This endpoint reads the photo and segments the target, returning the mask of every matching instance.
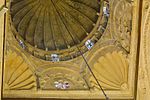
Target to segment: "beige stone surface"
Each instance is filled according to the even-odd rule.
[[[1,98],[1,87],[2,83],[1,85],[2,81],[2,65],[3,51],[3,35],[4,29],[3,31],[4,23],[4,16],[2,16],[4,15],[0,16],[0,100]],[[4,0],[0,0],[0,5],[1,7],[4,3]]]
[[[140,50],[140,58],[139,62],[138,79],[138,86],[137,90],[138,95],[137,96],[137,100],[149,100],[150,98],[150,0],[143,0],[142,10],[142,14],[141,18],[142,16],[141,25],[141,33]]]
[[[4,97],[16,98],[53,98],[51,97],[60,98],[66,98],[73,99],[71,98],[80,99],[105,99],[100,89],[87,68],[85,63],[81,57],[64,62],[53,63],[53,62],[41,60],[41,59],[34,57],[21,48],[16,40],[13,35],[12,30],[10,30],[10,24],[8,24],[6,35],[7,40],[7,48],[5,48],[5,69],[4,74],[5,72],[4,83]],[[111,13],[109,22],[105,32],[101,40],[100,38],[94,47],[94,48],[85,54],[87,60],[102,86],[106,91],[107,95],[112,99],[134,99],[134,86],[135,74],[136,58],[137,50],[136,52],[137,42],[137,32],[138,28],[137,19],[138,6],[133,6],[138,4],[138,0],[135,0],[134,3],[130,2],[126,0],[112,0],[110,3],[110,13]],[[57,90],[54,85],[55,79],[57,82],[57,79],[64,80],[68,80],[72,85],[70,91],[65,91]],[[34,48],[35,51],[33,51],[35,56],[39,56],[44,54],[41,52],[36,52],[38,48]],[[132,26],[130,20],[132,20],[131,15],[133,11],[133,23]],[[24,22],[20,21],[23,23],[19,25],[21,28],[25,26]],[[87,88],[87,83],[90,87],[90,89]],[[131,26],[133,30],[131,33]],[[87,82],[83,81],[84,78]],[[132,7],[134,8],[132,12]]]
[[[94,73],[97,73],[97,71],[102,72],[104,77],[103,77],[98,74],[100,78],[104,80],[105,82],[110,81],[113,81],[121,84],[113,84],[112,82],[108,85],[109,84],[101,84],[107,89],[121,89],[121,91],[117,92],[107,92],[112,98],[127,99],[134,99],[133,94],[137,92],[137,100],[149,100],[150,96],[150,51],[149,53],[150,47],[150,0],[141,0],[143,1],[141,31],[141,39],[140,44],[141,42],[140,55],[139,69],[138,72],[139,72],[138,77],[138,84],[137,91],[134,91],[134,83],[133,81],[137,79],[137,76],[134,80],[134,74],[136,69],[135,66],[136,66],[138,62],[136,63],[132,63],[136,61],[136,52],[135,48],[137,47],[138,28],[139,14],[138,10],[140,0],[135,0],[133,8],[134,15],[132,31],[131,52],[130,58],[132,58],[132,60],[130,60],[130,66],[125,62],[127,62],[124,57],[122,53],[120,52],[114,51],[116,52],[109,53],[102,57],[97,56],[98,61],[95,63],[93,68],[95,68]],[[49,72],[54,73],[58,71],[51,70],[48,65],[52,65],[51,63],[45,62],[38,59],[30,56],[26,53],[23,55],[20,53],[23,52],[20,48],[16,46],[15,48],[17,52],[17,55],[15,52],[9,51],[7,57],[10,59],[7,59],[8,63],[6,63],[6,69],[12,68],[11,69],[15,70],[16,65],[20,64],[23,60],[25,60],[22,65],[22,69],[18,69],[20,70],[13,73],[17,73],[13,76],[16,77],[25,69],[28,69],[25,74],[13,83],[13,78],[11,83],[15,84],[26,79],[23,79],[29,76],[27,75],[32,76],[31,79],[27,79],[25,83],[23,83],[17,87],[12,87],[5,85],[6,89],[10,89],[8,88],[14,89],[20,87],[21,85],[25,85],[27,86],[26,87],[21,87],[27,90],[28,90],[32,87],[35,87],[30,91],[22,91],[22,93],[19,92],[21,91],[6,91],[5,97],[24,97],[28,98],[28,97],[32,98],[49,97],[56,97],[61,96],[61,98],[72,98],[73,95],[76,99],[80,99],[86,95],[90,100],[90,96],[94,96],[99,99],[99,90],[95,95],[93,91],[90,92],[86,91],[78,91],[78,93],[73,91],[67,92],[57,91],[59,92],[49,91],[36,90],[36,85],[35,81],[36,81],[34,74],[35,69],[41,70],[46,69],[42,73],[41,76],[45,78],[45,76],[44,72]],[[1,82],[0,83],[0,87],[2,82],[2,77],[3,45],[3,37],[4,29],[3,31],[4,20],[4,16],[0,16],[0,77]],[[71,61],[68,65],[65,63],[61,64],[66,67],[61,69],[66,69],[71,66],[72,66],[74,71],[70,70],[73,74],[75,70],[78,70],[78,63],[80,64],[82,63],[75,61]],[[103,65],[104,63],[103,67],[108,69],[112,71],[102,71],[105,70],[98,67]],[[106,60],[109,59],[113,59],[114,62],[110,62]],[[4,1],[5,0],[0,0],[0,5],[2,5]],[[117,32],[117,28],[113,30],[113,27],[111,31]],[[18,62],[13,60],[15,55],[17,61],[18,58]],[[10,76],[11,70],[9,74],[9,72],[5,73],[9,76]],[[116,65],[122,65],[121,69]],[[43,84],[45,83],[46,84],[45,80],[42,80]],[[127,75],[130,75],[129,79],[127,79]],[[59,67],[61,65],[59,64],[55,64]],[[33,82],[32,84],[27,85],[25,84],[27,84]],[[113,19],[111,23],[116,19],[111,18]],[[12,62],[14,62],[14,65],[11,65]],[[27,68],[31,66],[30,70]],[[126,92],[122,91],[124,90],[128,90]],[[116,3],[118,2],[114,2],[114,6]],[[117,10],[116,12],[113,14],[117,14]],[[44,62],[45,66],[42,66]],[[129,68],[129,72],[127,72],[128,70],[128,66]],[[71,80],[75,82],[75,79]],[[131,82],[129,81],[128,83],[128,80],[132,80]],[[95,89],[97,87],[93,85]],[[128,46],[126,50],[130,49],[128,48]],[[98,53],[96,54],[101,54],[97,51]],[[105,66],[108,64],[110,66]],[[120,78],[116,80],[115,78]],[[115,70],[115,69],[119,69],[120,70]],[[16,43],[18,42],[14,42],[14,44]],[[121,59],[117,59],[120,57]],[[1,98],[1,94],[0,92],[0,96]],[[122,64],[121,61],[119,60],[122,60]],[[111,72],[114,71],[115,73]],[[123,76],[123,78],[120,77]],[[114,22],[113,25],[115,24]],[[92,54],[93,56],[93,51]],[[6,79],[7,81],[7,76]],[[105,79],[107,78],[108,80]],[[93,83],[94,85],[94,80]]]

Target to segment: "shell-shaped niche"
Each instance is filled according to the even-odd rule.
[[[124,56],[122,52],[113,51],[115,52],[109,53],[108,53],[104,56],[98,58],[98,59],[94,64],[92,69],[96,76],[98,80],[104,89],[111,90],[118,90],[123,89],[123,90],[128,88],[128,63],[126,58],[125,55]],[[98,88],[99,88],[96,84],[96,83],[93,77],[91,75],[91,80],[90,80],[93,87]]]
[[[5,73],[4,84],[4,90],[35,90],[36,88],[36,80],[35,76],[34,76],[32,71],[29,69],[29,65],[25,63],[25,62],[21,56],[20,56],[15,52],[9,52],[6,57],[5,62],[5,70],[4,75]]]
[[[51,68],[50,68],[42,72],[39,78],[40,80],[40,86],[42,90],[65,90],[63,89],[72,90],[87,90],[88,88],[88,87],[85,80],[84,79],[80,74],[80,73],[71,69],[62,67],[53,67]],[[68,88],[63,88],[63,87],[61,88],[61,84],[58,83],[64,83],[66,82],[68,86]],[[60,87],[56,87],[59,85]]]

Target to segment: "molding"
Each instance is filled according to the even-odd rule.
[[[92,49],[84,54],[84,55],[93,69],[99,70],[99,73],[105,74],[103,70],[100,69],[103,67],[108,68],[107,73],[107,78],[111,75],[110,80],[113,81],[119,77],[119,81],[114,82],[121,82],[115,89],[111,83],[111,87],[105,85],[107,84],[102,84],[106,91],[110,99],[133,99],[134,97],[135,82],[136,78],[135,76],[137,63],[136,62],[137,58],[138,32],[138,25],[139,15],[138,17],[139,9],[139,0],[111,0],[111,8],[112,15],[110,16],[110,20],[108,20],[108,25],[104,34],[101,38],[94,46],[95,49]],[[10,64],[12,62],[7,62],[9,58],[13,58],[13,52],[15,52],[17,56],[16,61],[12,60],[16,65],[21,63],[16,63],[18,58],[24,61],[25,65],[30,69],[27,71],[32,72],[33,80],[37,82],[33,84],[35,84],[36,88],[32,89],[27,88],[23,90],[11,90],[7,87],[4,91],[4,97],[7,98],[57,98],[68,99],[72,98],[77,99],[104,99],[104,97],[100,90],[92,87],[92,82],[88,79],[93,76],[91,76],[81,56],[74,59],[66,61],[58,62],[54,63],[47,61],[42,60],[35,57],[31,55],[20,47],[13,35],[7,22],[7,31],[6,36],[7,38],[5,50],[6,55],[5,58],[5,69],[10,66],[14,66],[12,69],[16,66]],[[53,90],[49,89],[43,89],[40,87],[43,83],[45,87],[50,83],[57,78],[57,74],[51,76],[54,77],[45,81],[45,76],[46,76],[45,72],[63,73],[63,75],[69,74],[73,75],[67,79],[73,83],[77,82],[76,78],[86,81],[85,83],[91,87],[90,89],[84,89],[77,86],[79,85],[75,85],[76,90],[72,90],[66,91],[54,89]],[[106,62],[105,64],[110,66],[99,66],[104,61],[104,57]],[[11,57],[7,58],[9,50],[12,50]],[[128,13],[124,8],[129,8],[127,7],[131,8]],[[100,76],[100,74],[96,74],[100,79],[104,78]],[[116,71],[116,73],[108,73],[111,71]],[[130,16],[126,18],[126,12]],[[131,19],[132,17],[132,25],[130,26]],[[120,68],[121,73],[116,69]],[[120,78],[120,75],[122,75],[123,79]],[[131,30],[131,38],[129,35]],[[8,71],[4,73],[9,74]],[[82,74],[78,76],[77,73]],[[39,82],[40,79],[44,81]],[[109,60],[113,60],[110,63]],[[1,47],[4,45],[2,43]],[[60,69],[56,71],[55,69]],[[73,77],[74,73],[76,75]],[[78,81],[83,83],[83,81]],[[117,18],[119,19],[117,22]],[[7,77],[7,75],[4,76]],[[63,78],[64,77],[58,77]],[[8,18],[7,21],[8,23]],[[95,60],[90,60],[93,59]],[[20,71],[16,72],[17,73]]]
[[[0,27],[0,100],[1,100],[2,94],[1,96],[2,92],[1,94],[2,90],[2,75],[3,77],[2,72],[3,67],[2,69],[3,65],[3,40],[4,36],[3,38],[4,32],[3,28],[4,30],[4,15],[3,15],[1,16],[0,17],[0,24],[1,22]],[[4,0],[0,0],[0,5],[1,7],[4,3]]]
[[[137,95],[138,93],[137,98],[137,100],[149,100],[150,96],[150,70],[149,65],[150,67],[150,61],[149,63],[150,57],[149,58],[150,54],[150,51],[149,53],[150,45],[150,41],[149,37],[150,39],[150,33],[149,35],[150,29],[150,0],[143,0],[142,11],[142,16],[141,31],[141,37],[140,46],[141,44],[140,50],[139,71],[138,69],[139,73],[138,82]]]

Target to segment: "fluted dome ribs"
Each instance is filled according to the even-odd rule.
[[[87,33],[90,33],[98,19],[97,12],[99,12],[100,6],[97,0],[46,0],[13,0],[11,3],[11,13],[12,21],[17,31],[20,35],[25,41],[33,46],[35,46],[40,49],[55,50],[67,49],[67,48],[80,43],[87,35]],[[73,38],[75,40],[75,44],[73,40]]]
[[[21,41],[23,42],[26,48],[24,48],[27,52],[31,53],[33,56],[46,60],[52,60],[50,55],[55,54],[59,55],[60,61],[62,61],[70,59],[77,57],[88,50],[85,45],[85,42],[90,39],[96,42],[102,35],[107,25],[108,19],[108,17],[103,15],[103,7],[105,3],[104,2],[106,1],[90,0],[11,0],[10,7],[10,19],[12,31],[14,34],[18,42]],[[81,52],[76,48],[76,45],[80,48]]]

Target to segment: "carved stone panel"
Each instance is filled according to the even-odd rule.
[[[10,0],[8,3],[9,10],[6,17],[6,25],[4,57],[4,71],[3,94],[4,98],[57,98],[62,99],[66,98],[73,99],[106,99],[96,80],[97,79],[104,91],[110,99],[125,99],[129,100],[134,98],[135,88],[134,83],[135,85],[136,62],[138,39],[137,26],[138,28],[138,6],[139,0],[130,1],[132,0]],[[96,78],[90,73],[93,72]]]
[[[138,80],[138,87],[137,94],[138,92],[137,99],[140,100],[149,100],[150,96],[150,51],[149,53],[150,45],[150,33],[149,35],[150,31],[150,0],[143,0],[142,7],[142,14],[141,29],[141,35],[140,50],[140,60],[138,75],[139,75]]]

